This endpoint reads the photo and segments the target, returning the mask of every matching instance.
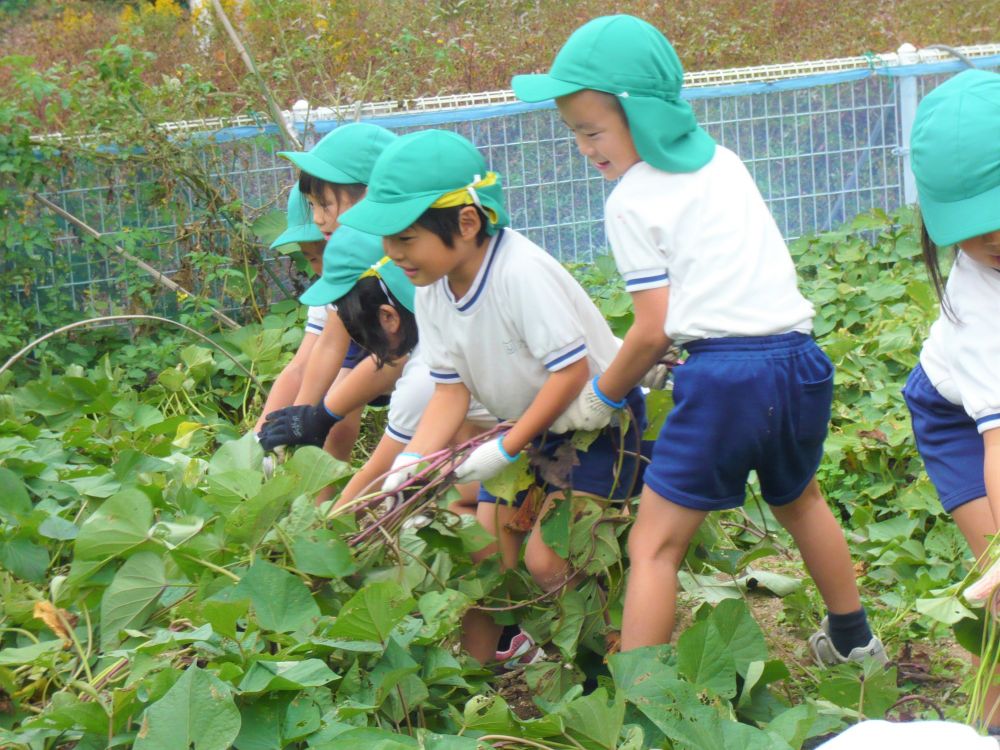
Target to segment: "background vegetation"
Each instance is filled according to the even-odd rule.
[[[593,0],[337,0],[225,0],[279,103],[286,108],[302,97],[317,105],[506,89],[512,73],[546,69],[569,31],[594,16],[614,12],[631,12],[662,28],[678,50],[687,70],[756,65],[894,51],[902,42],[965,44],[996,41],[1000,0],[966,3],[931,0],[912,2],[849,0],[765,0],[761,2],[676,0],[668,3],[651,0],[632,0],[611,5]],[[93,49],[115,42],[156,56],[143,68],[142,79],[151,87],[173,80],[197,80],[210,92],[197,108],[186,102],[163,103],[172,119],[190,119],[206,113],[227,114],[263,109],[237,55],[209,18],[209,6],[191,13],[174,0],[131,2],[110,0],[19,0],[0,7],[0,46],[8,54],[31,56],[37,69],[73,70],[85,62]],[[90,129],[94,123],[77,119],[68,112],[49,121],[59,130]],[[0,71],[0,85],[10,79]]]

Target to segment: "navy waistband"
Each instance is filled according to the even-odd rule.
[[[765,336],[713,338],[696,340],[684,344],[684,349],[690,353],[713,351],[767,351],[771,352],[792,351],[813,340],[811,336],[800,332],[789,332],[789,333]]]

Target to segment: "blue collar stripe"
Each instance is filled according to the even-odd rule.
[[[473,306],[481,294],[486,285],[489,274],[498,252],[503,235],[504,230],[502,228],[498,234],[494,243],[489,257],[487,260],[486,268],[480,280],[479,285],[468,302],[458,308],[459,312],[464,312]]]

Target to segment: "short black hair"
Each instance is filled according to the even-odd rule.
[[[322,199],[325,187],[330,187],[339,202],[343,202],[346,196],[352,204],[358,202],[364,197],[367,187],[361,183],[334,183],[301,171],[298,182],[298,189],[302,194]]]
[[[414,314],[395,298],[377,277],[366,277],[359,280],[349,292],[335,302],[338,314],[351,338],[360,346],[372,354],[379,368],[387,363],[391,364],[411,351],[418,344],[418,333]],[[398,347],[392,348],[379,318],[381,304],[390,303],[398,312],[401,322],[402,341]]]
[[[459,214],[466,206],[457,206],[449,208],[431,208],[426,211],[416,220],[416,224],[436,235],[449,248],[454,247],[454,236],[460,233]],[[488,227],[490,222],[483,211],[477,206],[473,206],[479,215],[481,225],[476,237],[477,244],[481,245],[489,239]]]

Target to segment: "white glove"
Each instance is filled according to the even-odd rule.
[[[471,454],[455,471],[456,478],[459,482],[484,481],[497,475],[507,466],[517,460],[517,454],[511,456],[502,447],[502,437],[479,446]]]
[[[420,459],[423,457],[419,454],[408,452],[403,452],[396,457],[391,466],[390,472],[384,481],[382,487],[382,491],[388,493],[394,492],[404,483],[420,471]]]
[[[270,480],[274,475],[277,464],[277,459],[283,458],[284,450],[283,446],[280,446],[275,449],[273,456],[271,453],[265,453],[262,459],[261,469],[264,476],[265,480]],[[259,445],[260,441],[260,433],[254,432],[254,439]]]
[[[663,390],[670,377],[671,367],[662,361],[657,363],[643,376],[638,385],[651,390]]]
[[[625,404],[624,400],[618,403],[612,402],[600,393],[596,385],[599,376],[595,376],[586,385],[579,395],[570,405],[555,421],[549,429],[550,432],[563,433],[578,430],[590,431],[602,428],[609,424],[616,410],[623,408]]]

